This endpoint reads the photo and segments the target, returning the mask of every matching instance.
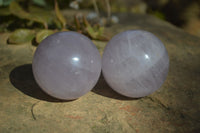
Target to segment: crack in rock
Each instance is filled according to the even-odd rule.
[[[41,101],[39,101],[35,103],[31,106],[31,111],[32,117],[35,121],[36,119],[34,112],[34,107]]]
[[[170,107],[169,107],[164,104],[159,100],[155,98],[149,97],[147,97],[148,99],[155,103],[156,103],[166,110],[169,111],[170,109]]]

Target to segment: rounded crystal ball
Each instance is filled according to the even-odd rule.
[[[129,30],[131,31],[126,31],[118,34],[111,39],[104,50],[102,64],[102,71],[105,79],[111,88],[117,92],[128,97],[137,98],[146,96],[152,93],[161,87],[165,80],[168,73],[169,61],[168,54],[162,42],[155,36],[151,33],[146,31],[140,30]]]
[[[101,69],[101,58],[97,48],[95,46],[87,37],[81,34],[74,32],[58,32],[48,37],[41,42],[36,51],[34,55],[32,66],[33,66],[33,73],[36,81],[43,90],[48,94],[52,96],[60,99],[69,100],[76,99],[90,91],[94,87],[97,82],[100,75]]]

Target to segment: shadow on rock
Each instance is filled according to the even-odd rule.
[[[93,88],[92,92],[96,93],[96,94],[111,98],[115,99],[124,100],[136,100],[140,98],[132,98],[126,97],[122,95],[121,95],[113,90],[113,88],[112,90],[106,82],[103,76],[103,74],[101,74],[101,75],[98,82],[94,88]]]
[[[68,101],[62,100],[52,97],[47,94],[39,87],[34,78],[32,70],[32,65],[30,64],[24,64],[26,65],[19,66],[13,69],[10,73],[9,77],[11,82],[13,86],[25,94],[34,98],[36,98],[40,100],[43,100],[51,102],[70,102]],[[94,88],[93,88],[92,92],[96,93],[96,94],[111,98],[122,100],[134,100],[136,99],[126,97],[119,94],[112,90],[105,81],[102,75],[101,73],[101,75],[98,82]]]
[[[38,99],[41,100],[43,100],[51,102],[65,102],[65,101],[54,98],[48,95],[44,92],[42,90],[37,84],[33,76],[32,67],[32,65],[31,64],[27,64],[25,65],[19,66],[13,69],[10,73],[9,77],[12,84],[12,85],[25,94]]]

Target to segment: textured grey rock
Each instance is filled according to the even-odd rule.
[[[131,97],[137,98],[138,97],[142,97],[150,94],[156,90],[159,89],[165,80],[168,72],[169,60],[167,52],[164,46],[160,40],[155,36],[149,32],[140,30],[131,30],[133,31],[128,31],[120,33],[113,37],[106,47],[103,55],[102,68],[103,74],[106,80],[111,87],[112,88],[119,93],[126,96]]]
[[[99,53],[97,49],[93,43],[88,38],[81,34],[74,32],[60,32],[50,36],[43,41],[41,43],[38,47],[35,53],[33,61],[33,73],[36,80],[40,87],[47,93],[52,96],[60,99],[64,99],[68,100],[75,99],[85,94],[92,89],[98,80],[101,70],[101,58]]]
[[[193,36],[178,28],[166,22],[148,15],[127,14],[123,13],[120,18],[120,23],[105,29],[111,32],[112,36],[129,29],[143,29],[151,32],[157,36],[164,43],[169,55],[170,63],[169,72],[167,78],[162,87],[152,94],[146,97],[135,100],[124,97],[114,92],[105,82],[104,78],[101,77],[94,89],[80,98],[76,100],[68,102],[63,102],[45,95],[36,84],[32,74],[31,65],[35,46],[32,46],[31,43],[22,45],[7,45],[7,38],[10,33],[0,33],[0,110],[0,133],[14,133],[18,132],[23,133],[60,133],[64,132],[77,133],[83,132],[88,133],[103,133],[107,132],[116,133],[198,133],[200,130],[200,83],[200,63],[199,59],[200,55],[200,38]],[[106,42],[94,41],[102,54]],[[73,18],[74,13],[68,10],[65,16]]]

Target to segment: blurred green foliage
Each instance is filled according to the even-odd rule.
[[[160,19],[165,20],[166,20],[164,13],[163,13],[159,11],[151,11],[150,13]]]
[[[35,34],[35,31],[34,30],[24,29],[17,29],[19,30],[15,30],[10,36],[8,40],[9,43],[12,44],[22,44],[30,41],[34,38]]]
[[[37,5],[42,6],[46,6],[46,1],[44,0],[33,0],[33,4],[34,3]]]
[[[0,0],[0,6],[6,6],[10,5],[11,2],[15,0]]]
[[[147,0],[0,0],[0,32],[11,32],[14,37],[11,36],[9,43],[13,43],[16,44],[22,41],[13,38],[21,37],[16,34],[24,34],[22,33],[31,34],[27,30],[34,30],[34,39],[37,44],[43,39],[49,35],[56,32],[61,31],[76,31],[96,40],[107,40],[110,38],[105,34],[103,25],[108,25],[112,23],[112,19],[115,18],[116,22],[120,21],[117,16],[113,17],[108,9],[111,8],[112,12],[117,14],[118,12],[129,13],[150,14],[156,17],[164,20],[168,20],[176,25],[181,26],[190,21],[191,16],[197,20],[200,18],[200,2],[193,0],[190,1],[186,0],[153,0],[155,1]],[[75,19],[67,20],[68,16],[63,15],[63,11],[67,8],[72,8],[78,12],[78,9],[86,9],[91,11],[90,17],[84,15],[80,16],[75,15],[74,18]],[[106,3],[109,3],[110,1],[111,7]],[[89,20],[85,19],[88,17]],[[69,16],[72,18],[74,16]],[[29,39],[23,41],[29,40]]]
[[[47,2],[44,0],[7,0],[9,1],[0,0],[0,15],[1,19],[0,24],[0,31],[3,32],[11,32],[11,34],[9,38],[8,39],[8,43],[11,44],[21,44],[32,41],[32,42],[36,42],[38,44],[44,39],[48,36],[56,32],[60,31],[64,31],[73,30],[81,33],[84,34],[93,39],[102,40],[107,40],[107,38],[103,36],[104,30],[104,28],[99,26],[98,24],[92,25],[86,20],[85,16],[82,17],[82,19],[78,18],[75,17],[75,19],[74,23],[70,23],[68,24],[66,19],[63,15],[60,9],[59,4],[56,0],[52,1],[49,3],[48,4],[52,5],[53,3],[53,7],[47,5]],[[63,1],[64,0],[60,0],[59,2]],[[80,27],[76,26],[79,25]]]
[[[54,31],[45,29],[42,29],[44,30],[39,30],[41,31],[37,32],[35,40],[38,44],[39,43],[48,36],[54,33]]]

